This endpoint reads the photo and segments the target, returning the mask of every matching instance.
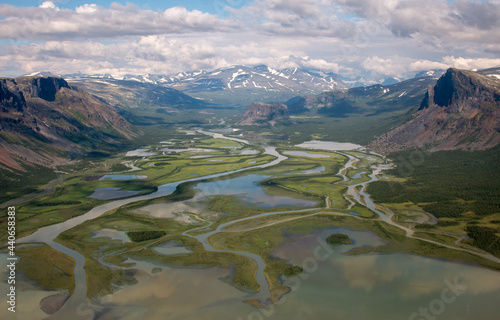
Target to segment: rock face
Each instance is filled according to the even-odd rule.
[[[116,145],[134,136],[129,123],[124,119],[112,108],[83,90],[69,85],[64,79],[56,77],[25,77],[14,79],[6,78],[0,79],[0,168],[7,169],[23,170],[23,165],[39,165],[50,167],[60,164],[65,164],[82,155],[89,152],[101,152],[105,149],[111,150],[110,145]]]
[[[430,149],[431,151],[460,149],[471,150],[485,149],[493,147],[500,143],[500,80],[494,77],[485,76],[474,72],[455,69],[451,68],[439,79],[435,85],[429,88],[419,108],[411,120],[380,137],[371,144],[370,148],[377,151],[386,153],[412,147],[422,147]]]
[[[291,123],[287,106],[283,104],[252,103],[248,108],[240,121],[235,124],[240,125],[268,126],[274,126],[278,124],[286,125]]]

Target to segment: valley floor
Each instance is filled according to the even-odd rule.
[[[103,166],[69,175],[54,192],[18,206],[20,244],[16,251],[21,260],[19,266],[26,276],[47,293],[42,307],[61,300],[66,303],[54,316],[78,318],[74,307],[83,303],[90,313],[111,312],[111,302],[133,286],[144,287],[144,273],[152,275],[169,269],[188,270],[231,270],[218,275],[228,288],[219,289],[236,299],[256,308],[268,308],[283,301],[294,288],[290,283],[293,279],[302,279],[312,272],[309,265],[282,257],[282,251],[296,239],[321,234],[320,246],[326,253],[333,249],[325,241],[327,234],[339,229],[355,238],[354,245],[341,245],[343,255],[364,256],[370,252],[398,252],[477,264],[500,271],[500,258],[462,241],[467,236],[458,230],[440,226],[436,218],[413,204],[375,204],[366,191],[368,184],[385,178],[383,172],[394,166],[388,158],[361,150],[342,151],[305,149],[281,144],[279,148],[213,133],[185,129],[159,143],[141,148],[107,161]],[[430,229],[417,228],[424,224],[435,226]],[[366,237],[374,238],[361,246]]]

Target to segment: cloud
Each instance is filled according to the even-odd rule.
[[[228,8],[226,18],[199,11],[176,7],[155,11],[143,9],[133,4],[122,5],[114,2],[108,8],[90,3],[71,9],[57,8],[57,1],[45,1],[38,7],[22,7],[0,4],[0,38],[13,40],[9,44],[0,47],[0,72],[12,74],[44,70],[56,73],[71,73],[79,71],[86,73],[163,73],[167,74],[196,69],[212,69],[229,65],[243,64],[248,65],[266,64],[274,68],[297,67],[322,69],[354,77],[359,75],[376,79],[390,76],[411,77],[415,72],[451,66],[468,69],[480,69],[499,65],[500,45],[500,1],[432,0],[255,0],[234,8]]]
[[[484,42],[489,43],[498,43],[500,36],[497,31],[500,24],[500,4],[496,1],[476,1],[458,0],[454,1],[438,0],[339,0],[344,6],[360,17],[370,20],[374,20],[385,26],[397,37],[419,37],[428,40],[456,43],[460,41],[468,41],[476,44]]]
[[[243,8],[231,10],[234,17],[248,27],[253,28],[270,35],[293,36],[324,37],[347,38],[353,33],[354,27],[354,23],[348,20],[342,19],[340,15],[341,11],[339,7],[326,0],[258,0]],[[255,24],[256,20],[260,23]]]
[[[401,77],[410,76],[416,72],[437,69],[446,69],[451,67],[468,70],[477,69],[483,69],[500,66],[500,58],[469,58],[450,56],[445,56],[437,61],[422,59],[415,59],[406,57],[396,56],[388,58],[383,58],[376,56],[366,58],[361,64],[361,67],[376,77],[385,76],[390,76]]]
[[[46,9],[56,9],[56,8],[55,4],[51,1],[45,1],[38,7]]]
[[[230,20],[221,20],[216,16],[196,10],[190,11],[182,7],[174,7],[161,11],[143,10],[132,4],[122,5],[115,3],[111,4],[110,8],[106,8],[93,4],[86,4],[73,10],[57,8],[53,2],[46,1],[39,7],[17,7],[4,4],[0,6],[0,17],[5,18],[0,21],[0,37],[6,39],[43,40],[67,40],[101,38],[115,38],[119,37],[170,34],[203,33],[226,30],[237,26],[235,22]]]

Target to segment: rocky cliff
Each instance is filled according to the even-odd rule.
[[[36,164],[51,167],[56,165],[69,163],[74,159],[90,152],[101,152],[105,150],[109,150],[134,136],[130,125],[112,108],[83,90],[69,85],[64,79],[56,77],[25,77],[16,79],[4,78],[0,79],[0,168],[23,170],[23,166]]]
[[[241,120],[235,124],[240,125],[244,125],[267,126],[274,126],[278,124],[286,125],[291,123],[287,106],[283,104],[252,103],[243,115]]]
[[[370,145],[371,149],[386,153],[412,147],[424,147],[432,151],[461,149],[468,150],[487,149],[500,143],[500,79],[483,75],[473,72],[455,69],[451,68],[440,78],[434,86],[429,87],[421,104],[411,120],[380,137]]]

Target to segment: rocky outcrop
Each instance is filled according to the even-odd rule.
[[[260,126],[274,126],[278,124],[287,125],[291,123],[287,106],[283,104],[252,103],[248,108],[242,117],[240,121],[235,124],[239,125]]]
[[[83,90],[69,85],[64,79],[57,77],[25,77],[14,79],[4,78],[0,80],[0,149],[2,153],[0,160],[0,168],[7,168],[22,170],[23,165],[41,165],[50,167],[71,162],[75,158],[89,152],[102,151],[101,148],[110,149],[108,145],[117,145],[134,136],[129,123],[124,119],[112,108]]]
[[[424,147],[432,151],[461,149],[468,150],[474,150],[491,148],[500,143],[500,79],[486,76],[473,72],[455,69],[451,68],[439,79],[435,85],[429,88],[419,108],[411,120],[380,137],[371,144],[370,148],[377,151],[386,153],[412,147]]]

